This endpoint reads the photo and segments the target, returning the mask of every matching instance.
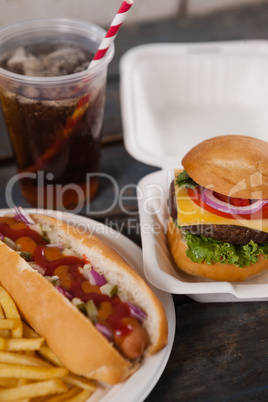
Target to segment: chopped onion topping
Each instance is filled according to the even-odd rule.
[[[72,297],[72,302],[77,308],[79,305],[83,305],[84,303],[80,298],[76,297],[75,297],[73,299]]]
[[[65,289],[60,286],[58,286],[58,285],[54,287],[62,294],[70,300],[74,299],[73,298],[73,296]]]
[[[21,208],[23,207],[16,207],[14,208],[15,212],[14,218],[26,224],[26,225],[30,225],[34,224],[34,222],[28,214]]]
[[[52,275],[54,276],[44,276],[44,278],[45,278],[51,283],[55,286],[59,286],[60,282],[60,280],[58,276],[56,275]]]
[[[28,262],[28,263],[30,266],[41,274],[44,275],[45,273],[45,269],[41,267],[37,264],[33,262]]]
[[[46,244],[46,247],[52,247],[50,248],[54,247],[57,248],[61,250],[63,249],[63,247],[62,243],[56,242],[58,243],[52,243]]]
[[[268,203],[268,199],[260,200],[255,200],[252,204],[245,206],[240,206],[242,207],[232,205],[226,202],[222,201],[215,197],[212,190],[208,189],[204,189],[201,194],[201,198],[206,204],[219,211],[224,212],[230,214],[237,214],[239,215],[250,214],[254,213],[258,211],[265,205]]]
[[[130,309],[131,315],[131,316],[135,318],[142,323],[147,317],[147,315],[142,309],[135,305],[129,302],[127,302],[128,305]]]
[[[95,325],[95,326],[99,332],[101,332],[109,341],[113,341],[113,334],[111,330],[105,325],[97,322]]]

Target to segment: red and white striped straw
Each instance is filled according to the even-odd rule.
[[[88,68],[89,69],[96,66],[101,60],[105,55],[108,50],[115,39],[117,35],[119,30],[125,19],[134,2],[133,0],[124,0],[119,9],[108,30],[97,51],[90,64]]]

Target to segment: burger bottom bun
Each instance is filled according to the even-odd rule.
[[[191,275],[207,278],[218,281],[236,281],[241,282],[262,272],[268,269],[268,260],[261,255],[258,261],[254,264],[252,264],[248,267],[241,268],[234,265],[217,263],[208,264],[204,262],[200,263],[196,263],[189,259],[186,254],[187,246],[182,233],[174,223],[170,216],[167,229],[167,236],[169,248],[174,261],[179,269]]]

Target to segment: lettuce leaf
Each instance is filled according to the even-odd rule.
[[[186,254],[193,262],[201,263],[203,261],[210,265],[215,262],[219,262],[223,264],[232,264],[242,268],[248,266],[252,263],[257,263],[260,254],[264,254],[266,259],[268,256],[268,244],[259,245],[252,240],[247,245],[236,245],[224,242],[200,235],[195,235],[187,231],[184,234],[188,247]]]
[[[192,189],[196,188],[198,185],[189,175],[185,170],[179,174],[176,178],[176,183],[178,186],[179,187],[184,187]]]

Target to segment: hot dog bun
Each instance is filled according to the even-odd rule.
[[[0,282],[11,295],[25,318],[38,333],[45,338],[49,346],[64,365],[74,373],[111,384],[115,384],[127,378],[138,368],[140,361],[130,361],[122,356],[80,311],[49,282],[14,251],[1,242],[0,247],[1,262],[0,267]],[[129,301],[134,302],[147,313],[148,317],[144,322],[144,326],[149,334],[150,344],[146,351],[146,356],[156,353],[167,344],[167,322],[163,306],[143,280],[118,253],[93,235],[81,235],[76,228],[50,217],[38,215],[31,215],[33,221],[51,226],[50,239],[52,243],[57,241],[68,243],[77,254],[81,256],[85,255],[94,264],[94,269],[105,276],[107,280],[118,285],[118,287],[127,289]]]

